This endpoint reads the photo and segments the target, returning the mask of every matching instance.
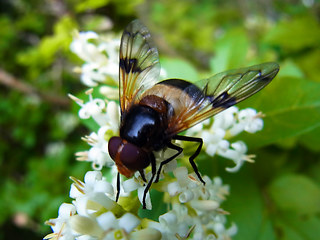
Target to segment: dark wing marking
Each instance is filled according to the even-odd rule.
[[[179,99],[174,100],[178,103],[179,107],[175,108],[175,113],[169,122],[168,134],[174,135],[189,128],[210,117],[251,96],[266,86],[277,74],[279,70],[279,65],[276,63],[264,63],[259,65],[255,65],[250,67],[226,71],[215,75],[207,79],[201,80],[185,88]]]
[[[120,49],[120,59],[119,68],[120,72],[119,77],[119,93],[121,110],[121,114],[127,111],[130,106],[137,100],[144,90],[149,88],[156,83],[159,77],[160,69],[159,58],[157,49],[153,43],[148,29],[138,20],[134,20],[127,26],[122,35]]]

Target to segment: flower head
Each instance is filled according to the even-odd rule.
[[[118,67],[119,63],[118,56],[118,51],[120,43],[120,39],[105,38],[101,38],[97,33],[89,31],[91,32],[81,32],[75,34],[74,39],[70,46],[71,51],[78,55],[81,59],[85,61],[81,68],[77,68],[77,71],[81,73],[81,81],[89,87],[95,87],[100,83],[107,82],[110,78],[114,84],[117,84],[118,74]]]

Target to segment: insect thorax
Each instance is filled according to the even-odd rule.
[[[167,125],[166,119],[163,118],[163,114],[160,113],[151,107],[146,105],[137,104],[133,105],[125,115],[120,128],[120,137],[137,146],[147,150],[153,151],[153,150],[157,151],[165,147],[167,142],[165,133]]]

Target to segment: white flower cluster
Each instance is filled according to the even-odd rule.
[[[223,185],[221,180],[218,176],[212,180],[207,176],[203,176],[203,180],[207,183],[205,186],[199,181],[194,173],[188,175],[188,171],[185,167],[181,167],[174,170],[174,174],[177,180],[168,184],[167,189],[171,199],[178,195],[178,201],[174,203],[171,211],[159,217],[159,222],[151,225],[161,231],[163,239],[174,239],[178,234],[183,239],[192,239],[196,240],[207,239],[227,239],[236,234],[237,229],[235,224],[228,228],[225,227],[227,212],[220,208],[220,204],[224,201],[229,193],[229,189],[227,185]]]
[[[215,239],[219,240],[230,239],[237,231],[236,225],[226,226],[226,212],[219,207],[229,193],[228,186],[222,184],[222,180],[218,177],[213,179],[203,175],[205,186],[200,182],[194,173],[188,174],[187,167],[178,167],[176,159],[164,166],[159,179],[163,179],[157,186],[157,190],[169,196],[166,201],[171,210],[159,217],[159,221],[155,222],[146,218],[142,219],[138,217],[137,210],[141,205],[146,184],[138,172],[127,181],[121,181],[121,189],[119,203],[115,202],[117,169],[108,153],[108,140],[113,136],[118,135],[120,120],[119,106],[117,102],[93,97],[93,88],[86,92],[88,100],[84,101],[72,95],[68,95],[80,106],[79,115],[81,119],[92,119],[97,123],[98,129],[89,135],[81,138],[91,146],[89,150],[76,153],[77,160],[91,162],[94,170],[87,173],[83,182],[75,178],[71,177],[74,182],[71,187],[70,196],[73,200],[71,204],[64,203],[59,207],[59,217],[46,221],[52,228],[53,232],[44,239],[87,240],[100,239],[104,240],[115,239],[195,239]],[[237,171],[244,161],[251,161],[253,155],[246,155],[247,149],[245,143],[241,141],[230,143],[228,139],[244,131],[253,133],[262,129],[263,125],[262,116],[253,109],[238,110],[235,106],[215,116],[213,123],[208,120],[188,130],[187,135],[203,138],[205,151],[210,156],[219,155],[234,161],[236,166],[226,170],[231,171]],[[91,32],[77,33],[70,49],[85,61],[80,70],[82,82],[88,86],[94,87],[101,83],[109,84],[100,87],[100,92],[109,99],[115,99],[118,95],[117,91],[109,85],[116,85],[118,80],[118,54],[119,40],[105,40],[95,33]],[[157,170],[162,161],[173,155],[174,150],[156,152]],[[109,171],[112,179],[106,180],[100,171],[104,167],[110,167]],[[146,209],[153,209],[149,192],[146,197]],[[145,177],[148,182],[151,178],[150,167],[145,170]],[[174,176],[169,175],[163,176],[167,172],[173,172]]]
[[[118,56],[119,49],[120,43],[120,38],[100,37],[97,33],[89,31],[90,32],[76,32],[72,43],[70,47],[72,52],[74,52],[80,58],[85,62],[80,69],[75,69],[81,73],[81,80],[86,86],[90,87],[94,87],[98,85],[98,83],[106,83],[109,77],[117,85],[119,63]]]
[[[205,175],[206,186],[194,178],[194,174],[188,174],[186,167],[181,167],[173,171],[178,180],[169,184],[167,190],[172,198],[179,194],[179,201],[184,204],[172,203],[172,210],[164,214],[159,217],[159,222],[155,222],[145,218],[141,220],[133,209],[128,204],[126,209],[114,201],[114,191],[113,187],[102,175],[101,171],[89,171],[85,176],[84,182],[72,177],[70,178],[75,182],[71,185],[70,196],[73,200],[71,204],[63,203],[59,209],[59,214],[57,218],[48,220],[46,224],[52,227],[53,233],[47,235],[44,239],[76,240],[92,240],[145,239],[156,240],[185,239],[185,238],[197,240],[206,239],[215,239],[219,240],[228,239],[236,233],[237,229],[234,224],[227,228],[225,227],[226,221],[226,212],[220,208],[220,203],[225,200],[225,196],[229,193],[228,186],[223,185],[220,178],[211,179]],[[194,192],[190,198],[188,191]]]
[[[244,161],[253,162],[254,155],[247,155],[247,146],[243,141],[231,142],[228,140],[244,131],[250,133],[254,133],[263,129],[263,125],[262,114],[251,108],[240,110],[237,107],[233,106],[228,109],[216,115],[212,124],[208,120],[195,126],[187,131],[187,135],[193,135],[203,139],[205,151],[210,156],[218,155],[231,160],[236,164],[233,168],[227,168],[226,170],[230,172],[237,172],[243,164]]]
[[[130,239],[139,239],[146,234],[159,234],[156,230],[150,229],[148,232],[135,229],[140,225],[141,221],[136,215],[126,211],[114,201],[114,190],[111,184],[103,178],[100,171],[89,171],[85,176],[84,182],[72,177],[71,179],[75,182],[71,185],[70,196],[73,200],[72,204],[63,203],[59,209],[59,214],[58,218],[48,220],[46,223],[52,227],[53,232],[45,237],[45,239],[80,240],[92,240],[101,239],[105,240],[126,239],[130,236]],[[161,238],[152,238],[156,240]]]

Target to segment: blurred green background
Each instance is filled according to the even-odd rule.
[[[70,175],[83,179],[84,173],[90,169],[90,163],[75,162],[74,152],[90,148],[79,139],[90,132],[77,118],[77,107],[66,97],[67,93],[78,94],[87,88],[80,83],[80,77],[72,71],[75,66],[79,66],[83,63],[69,51],[73,30],[120,33],[132,19],[139,18],[146,24],[153,34],[161,56],[161,61],[169,76],[183,77],[189,80],[199,79],[227,69],[236,68],[267,61],[277,61],[281,68],[279,75],[268,87],[249,100],[242,103],[239,107],[253,107],[266,114],[264,130],[254,135],[244,134],[238,137],[249,145],[249,152],[257,155],[255,164],[247,164],[237,173],[227,173],[224,169],[230,162],[217,158],[197,161],[203,174],[218,175],[231,187],[231,194],[223,207],[231,213],[228,219],[238,225],[239,230],[235,240],[270,240],[274,239],[307,240],[320,239],[320,80],[320,3],[316,0],[261,0],[257,1],[241,0],[236,1],[224,0],[176,0],[147,1],[141,0],[27,0],[1,0],[0,7],[0,161],[1,166],[0,197],[0,239],[40,239],[51,231],[44,221],[57,216],[58,208],[62,202],[70,202],[68,195],[71,182]]]

